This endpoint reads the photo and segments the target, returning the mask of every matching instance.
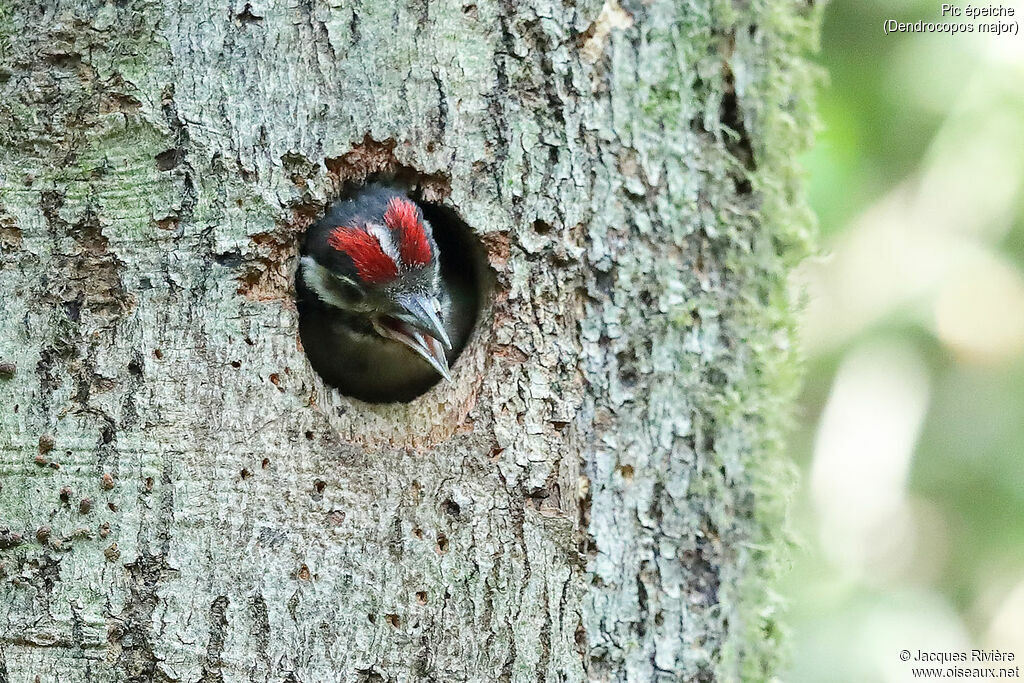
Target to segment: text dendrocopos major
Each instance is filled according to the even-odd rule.
[[[431,225],[424,218],[421,208],[404,193],[384,185],[369,185],[352,198],[331,205],[323,218],[307,230],[296,277],[301,341],[312,366],[326,381],[346,394],[368,402],[408,401],[424,392],[442,377],[451,381],[449,364],[463,347],[475,317],[455,278],[445,278],[438,247]]]

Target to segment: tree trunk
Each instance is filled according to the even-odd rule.
[[[7,2],[0,4],[0,298],[0,681],[399,681],[760,680],[772,676],[781,643],[770,582],[785,554],[784,499],[789,477],[778,442],[794,383],[787,270],[804,251],[807,220],[794,156],[808,141],[810,70],[799,55],[815,40],[815,10],[782,0],[579,2],[300,0]],[[450,384],[407,404],[367,405],[338,395],[311,370],[298,341],[293,282],[298,237],[345,184],[379,176],[395,178],[457,213],[480,238],[494,274],[494,290]]]

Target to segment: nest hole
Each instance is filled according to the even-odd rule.
[[[364,184],[346,187],[302,237],[300,264],[295,275],[301,346],[315,372],[341,394],[370,403],[409,403],[445,381],[447,371],[453,384],[459,385],[459,358],[477,326],[491,294],[494,277],[487,263],[485,248],[473,230],[450,206],[424,200],[414,184],[400,183],[394,178],[377,177]],[[431,243],[429,262],[415,259],[399,218],[384,219],[394,200],[414,202],[416,208],[413,225],[421,224]],[[444,330],[429,335],[431,315]],[[443,345],[441,335],[447,336],[452,348]],[[346,243],[352,230],[363,231]]]

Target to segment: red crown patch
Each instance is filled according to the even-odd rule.
[[[381,283],[394,279],[398,274],[398,268],[394,262],[383,250],[377,239],[372,235],[363,230],[351,227],[340,226],[333,229],[327,239],[329,245],[335,249],[343,252],[350,257],[359,276],[366,283]]]
[[[412,201],[396,197],[390,200],[384,216],[385,224],[397,233],[400,256],[403,264],[410,267],[427,265],[431,259],[431,252],[430,243],[419,215],[419,210]]]

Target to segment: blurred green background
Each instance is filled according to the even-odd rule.
[[[899,650],[966,650],[977,647],[1012,651],[1024,666],[1024,36],[978,34],[883,34],[884,19],[942,21],[939,1],[834,0],[825,8],[820,61],[830,74],[819,98],[823,126],[815,150],[805,158],[813,204],[821,224],[822,255],[802,266],[794,283],[808,291],[801,327],[808,372],[799,408],[800,429],[791,443],[804,474],[794,517],[803,544],[786,588],[794,646],[786,681],[910,681],[910,665],[899,661]],[[1013,20],[1024,24],[1024,8],[1019,1],[1002,4],[1015,9]]]

